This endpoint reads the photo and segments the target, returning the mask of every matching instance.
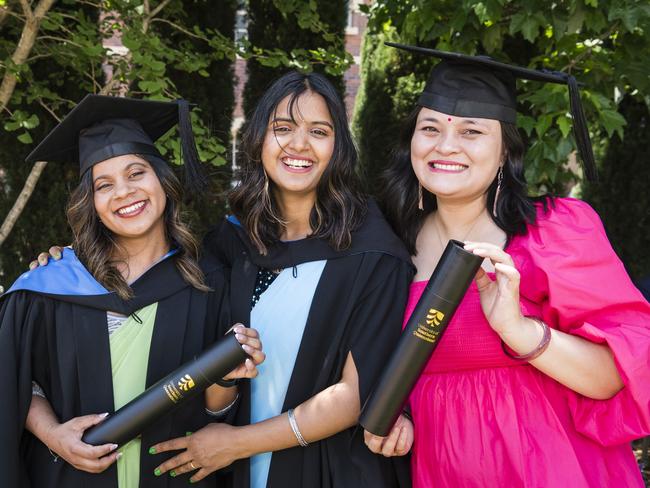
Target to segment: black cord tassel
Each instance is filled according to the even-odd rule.
[[[185,100],[177,100],[179,112],[179,129],[181,144],[182,156],[184,164],[185,188],[192,195],[204,193],[207,188],[207,179],[199,158],[192,129],[189,103]]]
[[[569,88],[569,93],[571,112],[573,119],[573,129],[577,147],[582,161],[585,177],[590,181],[594,182],[598,180],[596,166],[586,120],[582,106],[577,81],[573,76],[569,75],[567,81]]]

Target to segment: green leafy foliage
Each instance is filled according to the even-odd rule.
[[[248,0],[248,40],[258,54],[247,64],[248,78],[244,93],[244,110],[247,114],[257,102],[272,80],[290,69],[295,69],[306,72],[316,71],[326,74],[336,85],[340,93],[344,94],[343,74],[351,62],[351,55],[344,50],[344,31],[347,14],[347,2],[342,0],[323,2],[296,0]]]
[[[84,74],[101,72],[100,60],[96,50],[86,50],[87,46],[100,44],[100,36],[97,28],[98,16],[94,9],[61,3],[47,20],[28,63],[20,67],[18,83],[6,111],[2,115],[0,138],[0,213],[2,218],[7,215],[23,186],[32,166],[23,160],[34,147],[57,123],[52,114],[67,112],[94,84]],[[72,165],[52,164],[46,167],[37,186],[13,230],[0,248],[0,284],[7,288],[16,277],[27,269],[29,261],[53,244],[67,244],[71,239],[63,210],[70,191],[78,182],[78,169]],[[6,58],[11,55],[20,36],[23,25],[15,18],[6,18],[0,40],[0,57]],[[64,47],[63,36],[69,36]]]
[[[461,0],[378,0],[368,7],[369,19],[368,37],[391,38],[402,42],[471,54],[486,54],[503,61],[535,68],[543,68],[571,73],[582,83],[582,99],[597,159],[601,159],[610,137],[623,137],[625,121],[614,100],[626,94],[639,99],[650,94],[650,66],[645,59],[650,47],[650,4],[633,0],[562,0],[550,3],[539,0]],[[564,194],[580,176],[579,166],[568,163],[574,148],[569,111],[568,89],[564,86],[520,81],[519,125],[526,137],[529,149],[526,160],[529,180],[533,193],[547,191]],[[385,146],[386,136],[383,129],[369,130],[375,111],[371,106],[378,99],[385,103],[381,125],[392,128],[403,112],[395,103],[410,86],[399,83],[414,63],[419,68],[414,74],[422,81],[435,61],[428,59],[415,60],[403,51],[394,57],[375,41],[364,53],[362,97],[355,122],[362,150],[362,160],[367,173],[374,174],[388,156]],[[373,64],[388,57],[392,58],[388,73],[373,69]],[[390,79],[382,89],[377,88],[383,83],[375,77]]]
[[[293,68],[305,70],[318,69],[339,78],[352,59],[344,52],[342,33],[346,15],[335,14],[345,2],[336,2],[336,8],[310,1],[266,0],[289,25],[296,26],[320,42],[310,43],[256,44],[245,39],[237,42],[233,39],[234,16],[240,2],[233,0],[214,2],[207,0],[170,1],[114,0],[107,2],[80,2],[60,0],[44,17],[29,59],[24,64],[16,65],[11,60],[25,24],[20,15],[1,16],[2,34],[0,38],[0,78],[9,72],[16,74],[17,84],[0,121],[0,139],[3,149],[0,159],[0,215],[5,216],[13,204],[25,181],[30,166],[21,161],[35,145],[86,93],[102,93],[163,100],[183,97],[196,104],[192,119],[200,156],[210,174],[210,196],[203,202],[192,202],[191,217],[199,234],[225,211],[223,194],[230,184],[227,152],[234,99],[232,63],[237,56],[281,69]],[[29,260],[53,243],[70,242],[63,212],[69,190],[77,184],[77,168],[48,165],[26,208],[9,238],[4,242],[0,256],[0,284],[7,284],[26,268]],[[171,133],[160,141],[160,149],[172,162],[180,163],[180,148]],[[103,48],[102,39],[120,38],[122,46]],[[18,2],[7,2],[0,6],[21,11]],[[282,20],[268,28],[275,29],[286,22]],[[337,29],[329,29],[335,16]]]

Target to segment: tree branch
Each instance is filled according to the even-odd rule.
[[[165,0],[162,2],[150,13],[149,18],[150,20],[154,18],[165,6],[169,4],[171,0]]]
[[[47,164],[45,161],[39,161],[34,164],[31,170],[23,188],[20,193],[13,206],[5,218],[0,230],[0,246],[3,244],[13,228],[18,218],[24,209],[29,199],[42,172]]]
[[[69,44],[78,48],[82,49],[83,47],[81,44],[77,43],[65,38],[62,38],[54,36],[46,35],[42,35],[44,36],[40,36],[35,40],[51,40],[56,42]]]
[[[591,55],[593,50],[590,46],[586,50],[579,54],[566,65],[561,71],[567,71],[569,74],[575,66],[585,58]],[[619,27],[619,22],[613,23],[608,30],[596,38],[602,41],[610,37]]]
[[[114,73],[111,79],[99,92],[100,95],[108,95],[118,84],[119,86],[119,77]]]
[[[28,0],[21,0],[21,4],[26,14],[26,19],[20,39],[12,56],[13,63],[18,66],[23,65],[25,61],[28,57],[34,45],[39,28],[43,17],[52,6],[55,0],[41,0],[33,13],[29,8]],[[14,72],[6,70],[0,86],[0,109],[4,108],[8,103],[14,91],[17,82],[17,78]]]
[[[41,99],[43,98],[39,98],[38,101],[39,105],[42,107],[59,123],[61,122],[61,118]]]
[[[20,4],[23,12],[25,16],[28,21],[32,19],[33,15],[32,11],[27,0],[20,0]]]
[[[203,36],[198,35],[187,30],[181,26],[175,23],[163,18],[156,18],[151,20],[151,23],[155,22],[159,22],[167,24],[190,37],[207,42],[209,42],[209,39]]]
[[[26,19],[20,39],[12,56],[13,63],[17,66],[23,65],[33,48],[42,19],[52,6],[55,0],[41,0],[33,12],[29,7],[27,0],[20,0]],[[43,162],[36,162],[32,168],[23,188],[13,206],[5,218],[0,229],[0,247],[7,238],[30,197],[41,174],[47,163]],[[0,109],[5,110],[14,92],[17,81],[14,71],[6,70],[0,86]]]
[[[7,5],[3,5],[5,6],[0,7],[0,26],[2,26],[2,25],[6,19],[6,18],[10,12],[9,6]]]
[[[144,11],[143,30],[142,28],[143,33],[147,33],[149,27],[151,22],[158,13],[165,7],[169,4],[171,0],[164,0],[150,13],[150,8],[148,0],[144,0]]]

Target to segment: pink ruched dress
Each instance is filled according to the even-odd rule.
[[[544,213],[539,206],[537,224],[529,227],[526,235],[513,238],[507,248],[522,276],[520,285],[521,307],[524,314],[540,317],[553,328],[599,343],[607,343],[612,350],[625,387],[610,400],[593,400],[575,393],[526,363],[508,358],[502,351],[499,338],[491,329],[482,312],[476,285],[472,285],[411,394],[410,400],[415,428],[415,439],[412,454],[413,483],[415,488],[510,487],[643,487],[643,482],[630,445],[631,440],[650,434],[650,306],[633,284],[610,245],[598,216],[586,203],[572,199],[556,199],[555,207]],[[406,313],[409,318],[427,282],[413,282]]]

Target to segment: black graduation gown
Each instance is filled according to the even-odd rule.
[[[133,284],[135,298],[128,302],[121,301],[113,294],[98,296],[58,296],[30,291],[16,291],[3,296],[0,314],[0,388],[3,398],[0,413],[0,438],[2,442],[2,454],[0,458],[0,487],[75,488],[80,487],[117,488],[117,471],[115,463],[101,474],[91,474],[77,470],[61,459],[56,462],[45,445],[24,429],[32,392],[32,379],[40,384],[60,421],[64,422],[76,416],[114,411],[109,342],[107,327],[106,309],[128,314],[151,303],[158,303],[146,377],[147,387],[195,356],[216,339],[223,322],[227,322],[227,284],[221,264],[214,260],[202,262],[207,284],[214,290],[209,293],[200,292],[185,283],[177,270],[172,256],[155,265]],[[162,419],[142,434],[140,488],[177,487],[188,485],[188,474],[173,478],[167,475],[156,477],[153,472],[156,466],[176,453],[155,455],[148,454],[149,447],[155,443],[184,435],[186,431],[196,431],[210,421],[204,410],[204,396],[200,395]],[[213,475],[193,486],[213,487],[217,483]]]
[[[351,351],[359,374],[361,405],[367,397],[400,336],[403,313],[413,272],[410,257],[400,241],[392,232],[375,204],[371,202],[364,223],[353,235],[353,243],[349,249],[337,253],[325,241],[311,238],[275,245],[265,257],[257,252],[241,226],[228,219],[207,234],[204,246],[207,251],[216,253],[231,269],[231,286],[230,303],[233,322],[250,323],[251,299],[259,267],[270,269],[291,267],[304,262],[328,259],[317,286],[282,409],[292,408],[339,381],[347,355]],[[267,484],[269,488],[367,487],[378,488],[410,485],[408,457],[388,459],[374,454],[364,445],[362,428],[351,428],[304,448],[296,447],[273,453]],[[240,387],[241,399],[234,421],[237,426],[250,423],[250,382],[243,381]],[[233,464],[230,475],[232,486],[236,488],[249,488],[250,463],[246,458]]]

